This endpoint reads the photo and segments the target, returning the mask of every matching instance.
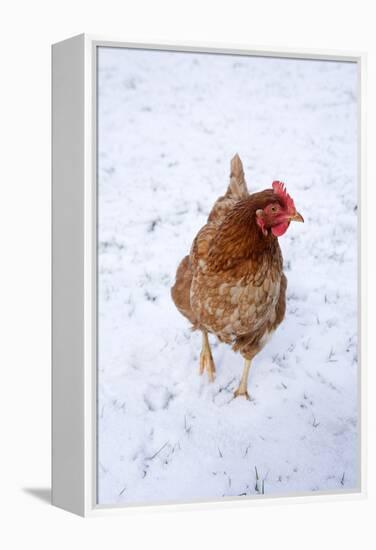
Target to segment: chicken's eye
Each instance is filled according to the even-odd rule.
[[[276,206],[272,206],[271,209],[272,212],[276,212],[277,211],[277,207]]]

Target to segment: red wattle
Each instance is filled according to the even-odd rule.
[[[290,222],[286,221],[278,224],[274,226],[272,226],[271,230],[274,236],[279,237],[283,235],[287,230]]]

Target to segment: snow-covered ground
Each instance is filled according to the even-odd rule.
[[[330,62],[142,51],[102,48],[99,54],[99,238],[98,502],[102,504],[125,504],[212,499],[242,495],[284,495],[329,491],[351,491],[358,486],[357,363],[357,70],[355,64]],[[250,401],[232,398],[243,367],[242,357],[211,337],[218,376],[212,385],[197,373],[201,338],[175,308],[169,294],[178,263],[186,253],[215,200],[227,189],[230,158],[237,152],[242,157],[250,192],[270,187],[274,178],[284,181],[306,223],[292,225],[280,240],[288,279],[288,303],[285,321],[253,363],[249,381]]]

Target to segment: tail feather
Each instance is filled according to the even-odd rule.
[[[247,186],[244,175],[243,165],[241,159],[237,153],[231,160],[231,165],[230,182],[225,196],[240,200],[247,197],[249,194]]]
[[[209,215],[208,220],[209,222],[220,223],[229,210],[240,200],[247,198],[249,194],[245,180],[243,166],[240,158],[238,154],[236,154],[231,161],[231,166],[230,181],[226,193],[216,201]]]

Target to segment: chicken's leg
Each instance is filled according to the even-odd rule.
[[[210,383],[214,380],[215,372],[215,365],[213,360],[207,332],[208,331],[202,330],[202,337],[203,335],[202,344],[202,348],[200,356],[200,367],[199,371],[200,375],[206,370],[207,370]]]
[[[245,357],[244,362],[244,366],[242,375],[240,383],[238,388],[234,393],[234,397],[243,396],[250,400],[249,395],[247,391],[249,370],[251,365],[251,359],[246,359]]]

